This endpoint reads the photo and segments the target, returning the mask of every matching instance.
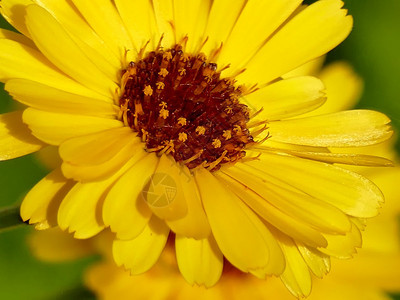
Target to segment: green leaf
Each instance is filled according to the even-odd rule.
[[[0,233],[7,230],[26,225],[23,221],[20,216],[19,210],[19,206],[10,206],[12,207],[1,208],[0,211]]]

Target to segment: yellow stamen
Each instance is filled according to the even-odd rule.
[[[231,134],[231,130],[224,130],[223,133],[223,137],[227,140],[231,139],[232,135]]]
[[[179,135],[178,139],[182,142],[185,142],[187,139],[187,134],[184,132],[180,132]]]
[[[153,94],[153,90],[150,85],[146,85],[143,91],[146,96],[151,96]]]
[[[222,144],[220,140],[217,138],[215,139],[213,139],[212,146],[213,144],[214,148],[220,148]]]
[[[186,118],[181,117],[179,118],[178,119],[178,125],[184,126],[188,123],[187,122]]]
[[[163,68],[161,68],[158,74],[159,75],[163,77],[166,77],[169,73],[167,69]]]
[[[205,127],[203,126],[198,126],[195,131],[197,131],[195,132],[199,135],[204,135],[206,131]]]
[[[169,115],[169,111],[163,108],[162,108],[159,113],[159,116],[164,119],[167,119]]]

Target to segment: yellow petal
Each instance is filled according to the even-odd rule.
[[[205,239],[210,235],[211,229],[203,207],[197,186],[189,170],[186,166],[180,166],[181,171],[180,174],[180,180],[187,206],[187,214],[182,218],[175,220],[167,220],[166,223],[175,233],[179,235],[196,239]]]
[[[130,51],[134,50],[133,46],[126,29],[112,1],[108,0],[99,0],[95,2],[90,0],[72,0],[72,1],[79,11],[89,24],[99,36],[106,43],[116,56],[122,60],[126,57],[126,50]]]
[[[110,226],[111,230],[117,234],[117,238],[125,240],[133,239],[140,234],[147,224],[152,214],[152,213],[144,199],[142,193],[143,188],[157,167],[158,159],[155,154],[150,154],[143,152],[133,158],[134,164],[114,185],[105,199],[103,211],[103,218],[106,225]]]
[[[122,127],[120,128],[116,128],[70,139],[61,144],[59,150],[60,156],[64,161],[75,165],[86,164],[98,164],[103,163],[111,159],[120,151],[125,144],[132,140],[137,140],[138,144],[140,141],[129,127]]]
[[[26,125],[22,123],[22,111],[16,111],[10,113],[0,114],[0,160],[6,160],[11,159],[29,154],[37,151],[41,149],[44,145],[43,143],[34,137],[29,129]]]
[[[300,76],[318,76],[319,78],[319,73],[325,61],[326,57],[325,55],[324,55],[308,62],[295,69],[294,69],[282,76],[282,78],[288,78]]]
[[[0,29],[0,38],[3,39],[7,39],[15,41],[19,43],[21,43],[32,48],[36,48],[35,44],[28,38],[25,36],[21,34],[8,30],[1,28]]]
[[[115,55],[107,46],[101,38],[97,35],[78,11],[71,1],[36,0],[35,1],[36,3],[44,8],[53,15],[53,16],[65,29],[79,46],[87,55],[90,60],[94,63],[102,66],[101,70],[107,74],[112,78],[118,76],[117,72],[121,67],[121,63],[120,58]]]
[[[383,197],[379,189],[370,181],[360,175],[332,165],[293,157],[267,154],[263,154],[260,161],[245,163],[281,181],[315,198],[326,202],[338,208],[347,214],[359,217],[371,217],[376,215],[381,202],[383,201]]]
[[[328,246],[324,248],[318,248],[318,250],[329,255],[337,258],[344,259],[352,258],[357,251],[355,249],[361,247],[362,243],[362,239],[360,231],[353,223],[352,226],[351,231],[345,235],[338,235],[324,234],[324,236],[328,242]]]
[[[31,0],[9,0],[1,2],[0,11],[4,18],[15,28],[20,32],[29,38],[29,33],[26,27],[25,22],[25,12],[26,6],[34,2]]]
[[[118,266],[124,265],[123,266],[131,271],[131,274],[135,274],[135,275],[143,273],[150,269],[157,261],[166,244],[169,232],[169,229],[163,221],[154,216],[153,216],[148,224],[140,234],[134,239],[125,241],[119,240],[115,240],[113,244],[113,253],[115,261]]]
[[[363,87],[362,79],[358,76],[349,64],[345,62],[334,62],[325,67],[318,76],[324,83],[326,87],[328,100],[324,105],[309,114],[310,115],[315,115],[336,112],[352,108],[354,107],[360,98]]]
[[[135,156],[128,161],[127,161],[123,167],[106,179],[88,183],[77,183],[71,191],[70,191],[62,202],[58,214],[58,222],[61,229],[65,230],[68,228],[69,232],[75,232],[74,236],[77,238],[84,239],[91,237],[95,235],[105,228],[105,224],[102,216],[104,208],[103,208],[105,199],[109,194],[111,188],[116,181],[131,168],[133,164],[138,160]]]
[[[284,272],[281,276],[282,281],[293,295],[299,298],[307,297],[310,294],[312,285],[311,276],[307,265],[303,259],[298,249],[293,241],[281,234],[279,237],[281,247],[284,253],[287,264]]]
[[[64,263],[67,261],[73,261],[94,254],[95,250],[90,239],[84,241],[73,238],[73,236],[61,231],[58,227],[45,230],[32,232],[28,237],[28,243],[34,256],[42,261],[54,263]]]
[[[176,38],[179,43],[186,35],[188,38],[186,51],[191,52],[198,51],[199,47],[204,40],[204,36],[203,36],[205,27],[209,14],[212,1],[208,0],[193,0],[189,1],[185,0],[175,0],[173,4],[174,4],[174,22],[176,33]]]
[[[223,256],[218,247],[213,237],[212,236],[207,239],[196,240],[177,235],[175,239],[176,256],[179,269],[186,281],[190,284],[204,285],[207,287],[211,287],[217,283],[222,274],[223,264]]]
[[[159,33],[155,17],[153,6],[151,1],[133,0],[115,0],[115,4],[123,22],[130,35],[133,44],[138,51],[150,40],[150,46],[153,50],[157,45],[161,37]]]
[[[29,220],[30,225],[37,223],[42,224],[47,224],[47,226],[57,226],[57,214],[61,201],[74,185],[74,182],[67,180],[62,174],[60,169],[57,169],[45,177],[31,189],[22,202],[20,211],[21,213],[21,218],[25,221]]]
[[[151,178],[143,188],[143,193],[144,199],[154,214],[158,216],[160,219],[171,220],[175,220],[186,216],[187,212],[187,205],[180,179],[180,174],[181,170],[172,156],[162,155],[159,159],[157,167]]]
[[[153,0],[152,2],[155,16],[159,32],[164,34],[163,35],[162,45],[167,48],[172,47],[176,42],[175,32],[173,28],[173,12],[174,14],[173,1],[171,0]]]
[[[27,15],[26,20],[27,26],[36,45],[47,58],[57,67],[83,85],[96,91],[103,95],[108,96],[113,94],[117,86],[111,79],[106,77],[101,71],[101,66],[97,67],[85,54],[72,39],[71,37],[56,20],[51,14],[41,7],[36,5],[31,5],[26,8]]]
[[[229,1],[231,0],[216,0],[212,2],[212,3],[205,31],[204,36],[209,38],[207,42],[202,49],[207,55],[220,46],[225,43],[244,7],[247,1],[243,0]],[[218,65],[221,67],[223,65]]]
[[[324,254],[313,248],[308,247],[298,242],[296,242],[297,247],[304,260],[314,275],[318,277],[318,278],[322,278],[325,275],[330,271],[331,264],[330,263],[330,258],[328,255]]]
[[[389,138],[392,134],[390,126],[390,119],[383,114],[375,111],[365,110],[353,110],[349,111],[344,111],[325,115],[273,122],[268,123],[270,133],[273,139],[280,142],[304,145],[326,147],[338,147],[365,146],[375,144],[383,141]]]
[[[270,224],[286,234],[311,246],[319,246],[323,247],[327,245],[327,242],[320,232],[301,221],[285,213],[278,209],[266,200],[262,198],[254,192],[250,190],[245,190],[248,188],[243,184],[239,184],[230,178],[222,175],[220,177],[227,183],[229,187],[237,196],[259,215]],[[233,171],[228,174],[236,175]],[[235,180],[237,180],[238,176],[234,176]]]
[[[256,117],[265,120],[274,120],[292,117],[308,112],[322,105],[326,99],[324,91],[325,87],[319,79],[309,76],[297,77],[279,81],[260,89],[255,92],[248,95],[243,98],[244,102],[250,104],[249,106],[257,110],[263,108],[263,111]]]
[[[303,10],[291,19],[271,38],[246,66],[246,72],[238,76],[239,83],[266,83],[309,61],[322,55],[334,48],[347,37],[351,30],[353,21],[351,16],[346,16],[347,11],[342,9],[343,2],[338,0],[326,0],[316,2]]]
[[[230,63],[234,68],[225,72],[229,76],[237,68],[241,67],[263,46],[265,42],[274,32],[295,10],[301,4],[301,0],[283,0],[279,1],[247,1],[247,2],[235,24],[235,25],[226,42],[218,59],[224,65]],[[226,10],[219,13],[224,17],[226,14]]]
[[[255,214],[238,198],[218,181],[210,172],[200,168],[195,174],[195,178],[198,185],[203,204],[214,236],[220,249],[224,255],[234,266],[243,271],[247,272],[252,269],[262,268],[283,254],[280,252],[276,252],[276,242],[272,235],[267,228]]]
[[[336,163],[352,165],[361,166],[393,166],[393,162],[388,159],[382,157],[369,155],[359,154],[336,153],[307,151],[303,151],[284,149],[279,149],[274,147],[260,146],[256,146],[252,149],[260,150],[258,151],[262,152],[280,154],[284,153],[301,158],[303,158],[329,163]],[[271,141],[269,141],[265,144],[267,144]]]
[[[110,102],[91,98],[57,89],[47,85],[44,85],[34,81],[23,79],[11,79],[6,82],[5,88],[15,100],[34,108],[54,112],[88,115],[109,118],[115,118],[119,108]]]
[[[123,126],[122,122],[118,120],[97,117],[80,115],[48,112],[38,110],[31,108],[27,108],[23,114],[23,120],[29,127],[32,131],[33,135],[51,145],[58,145],[70,138],[85,135]]]
[[[124,144],[119,145],[118,148],[119,151],[110,159],[104,162],[96,164],[80,164],[76,165],[72,163],[67,162],[63,162],[62,167],[63,174],[68,178],[72,178],[77,181],[84,182],[90,182],[107,179],[111,176],[132,158],[136,154],[143,152],[143,147],[136,137]]]
[[[105,181],[107,182],[83,183],[77,183],[66,196],[61,203],[58,213],[58,224],[62,230],[67,230],[71,233],[74,233],[74,237],[80,239],[85,239],[94,236],[105,228],[104,224],[101,218],[102,203],[108,188],[113,182]]]
[[[234,177],[237,181],[255,192],[262,197],[268,202],[286,214],[319,230],[319,231],[339,234],[349,231],[351,226],[347,216],[341,211],[335,207],[325,202],[298,191],[294,191],[282,184],[271,182],[266,175],[242,164],[238,164],[237,167],[231,168],[225,171],[229,175]]]
[[[5,81],[11,78],[18,78],[31,80],[39,83],[72,93],[105,101],[112,102],[112,98],[103,96],[94,91],[87,88],[68,77],[63,74],[57,69],[38,51],[30,47],[12,40],[2,39],[0,41],[0,59],[2,63],[0,65],[0,80]]]

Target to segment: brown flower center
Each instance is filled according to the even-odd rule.
[[[241,87],[235,87],[233,79],[225,78],[221,79],[215,63],[208,63],[204,54],[193,55],[182,52],[182,45],[176,45],[172,48],[167,50],[158,49],[147,54],[144,58],[130,64],[128,68],[123,71],[122,82],[123,95],[120,99],[121,113],[120,118],[137,133],[146,145],[146,151],[170,154],[176,161],[185,164],[190,170],[201,165],[212,171],[218,170],[225,163],[233,163],[245,156],[245,145],[255,142],[245,124],[249,121],[249,111],[246,105],[239,103],[238,99],[242,94]]]

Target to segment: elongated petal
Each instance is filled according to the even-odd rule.
[[[180,180],[187,206],[187,214],[182,218],[175,220],[167,220],[166,223],[175,233],[179,235],[196,239],[205,239],[210,235],[211,229],[201,201],[198,189],[192,174],[186,166],[180,166],[181,170],[180,175]]]
[[[234,181],[228,177],[219,175],[228,185],[231,190],[259,215],[270,224],[290,236],[307,244],[315,247],[319,246],[323,247],[327,246],[327,241],[320,232],[301,221],[292,217],[281,211],[252,191],[247,191],[245,186]]]
[[[296,241],[296,245],[298,249],[304,260],[314,275],[318,277],[318,278],[322,278],[325,275],[330,271],[331,264],[330,263],[330,258],[329,256],[324,254],[313,248],[308,247]]]
[[[74,182],[67,180],[62,174],[61,169],[57,169],[45,177],[31,189],[24,199],[21,205],[21,216],[24,221],[29,220],[29,224],[36,224],[36,229],[46,229],[52,226],[57,226],[57,215],[60,204],[66,195],[74,185]]]
[[[284,253],[287,264],[286,268],[284,272],[281,276],[282,281],[293,295],[299,298],[308,296],[310,294],[312,285],[311,276],[307,265],[303,259],[298,249],[293,241],[281,234],[279,237],[281,247]]]
[[[195,284],[210,287],[216,284],[222,274],[223,264],[223,256],[212,236],[207,239],[196,240],[177,235],[175,240],[176,254],[179,269],[183,276],[189,284],[193,285]]]
[[[31,0],[10,0],[8,1],[2,1],[0,8],[0,11],[4,18],[15,28],[24,35],[29,37],[29,33],[26,27],[25,22],[25,10],[27,6],[34,2]]]
[[[238,68],[243,67],[246,62],[263,46],[265,42],[270,36],[295,10],[301,4],[301,0],[283,0],[279,1],[247,1],[247,2],[235,24],[235,25],[226,42],[218,59],[222,64],[230,64]],[[232,70],[228,69],[225,73],[228,75],[235,71],[233,67]],[[227,12],[224,11],[219,13],[224,17]]]
[[[68,77],[64,75],[57,69],[38,51],[30,47],[12,40],[2,39],[0,41],[0,58],[2,63],[0,65],[0,80],[5,81],[11,78],[18,78],[31,80],[62,90],[72,93],[105,101],[112,102],[112,98],[103,96],[96,92],[87,88]]]
[[[70,138],[103,131],[109,129],[122,127],[123,123],[118,120],[81,115],[60,113],[47,112],[31,108],[27,108],[23,114],[23,120],[29,127],[32,131],[33,135],[49,144],[58,145]]]
[[[238,77],[239,83],[266,83],[309,61],[326,53],[335,47],[347,37],[351,30],[353,21],[351,16],[346,16],[347,10],[341,9],[343,2],[339,0],[326,0],[316,2],[303,10],[286,23],[264,46],[246,66],[246,71]]]
[[[36,48],[35,44],[30,39],[23,35],[12,31],[1,28],[0,29],[0,38],[3,39],[7,39],[15,41],[19,43],[21,43],[32,48]]]
[[[84,239],[89,238],[95,235],[105,228],[105,225],[102,214],[104,201],[114,183],[136,162],[135,157],[126,162],[124,166],[106,179],[87,183],[82,183],[78,182],[70,192],[66,196],[62,202],[58,214],[58,221],[60,228],[64,230],[68,229],[70,232],[74,232],[74,236],[77,238]]]
[[[359,217],[371,217],[376,215],[381,202],[383,201],[383,196],[377,187],[370,181],[360,175],[332,165],[293,157],[285,157],[276,155],[262,154],[261,161],[245,163],[247,164],[300,190],[311,196],[326,202],[340,209],[347,214]]]
[[[26,125],[22,123],[22,111],[16,111],[10,113],[0,114],[0,160],[7,160],[26,155],[39,150],[44,146],[44,143],[34,137],[29,129]]]
[[[270,250],[275,249],[276,241],[260,219],[231,192],[224,187],[211,173],[203,169],[199,169],[195,174],[195,178],[198,185],[203,204],[214,236],[220,249],[226,258],[235,266],[242,271],[247,272],[252,269],[257,269],[268,265],[270,260],[274,260],[283,253]]]
[[[263,111],[256,117],[264,120],[274,120],[292,117],[308,112],[322,105],[326,101],[324,90],[325,88],[322,82],[317,78],[303,76],[279,81],[260,89],[253,93],[244,97],[244,101],[249,103],[251,107],[257,110],[263,108]]]
[[[155,48],[161,37],[158,31],[155,15],[152,3],[152,1],[132,0],[115,0],[115,4],[123,22],[131,38],[133,44],[137,50],[140,50],[149,40],[151,48]]]
[[[77,183],[66,196],[61,203],[58,213],[58,223],[61,229],[67,230],[71,233],[74,233],[74,238],[83,239],[89,238],[95,235],[105,228],[103,221],[101,219],[102,202],[104,198],[108,186],[112,183],[108,182],[96,182],[94,183]]]
[[[356,248],[360,248],[362,245],[362,241],[361,232],[353,222],[350,232],[345,235],[336,235],[324,234],[324,236],[328,242],[328,246],[324,248],[318,248],[318,250],[329,255],[337,258],[344,259],[352,258],[355,253],[356,255]]]
[[[285,149],[281,149],[273,147],[261,146],[257,146],[253,148],[262,152],[280,154],[284,153],[301,158],[311,159],[311,160],[324,162],[329,163],[336,163],[352,165],[361,166],[393,166],[393,162],[388,159],[382,157],[369,155],[359,154],[337,153],[322,152],[306,151],[302,151]],[[269,141],[265,144],[267,144],[271,141]]]
[[[154,216],[136,239],[124,241],[120,240],[115,240],[113,244],[113,253],[116,263],[120,266],[122,265],[131,271],[131,274],[140,274],[145,272],[151,268],[155,264],[166,244],[169,232],[169,229],[163,221]]]
[[[90,182],[107,179],[111,176],[124,165],[133,157],[140,152],[144,152],[142,144],[135,139],[130,140],[126,143],[119,146],[119,151],[112,157],[107,161],[96,164],[80,164],[76,165],[72,163],[67,162],[63,162],[62,166],[62,170],[64,174],[67,178],[71,178],[80,182]]]
[[[24,104],[34,108],[52,112],[78,114],[95,116],[109,118],[115,117],[119,109],[118,107],[111,103],[100,100],[87,97],[77,94],[75,94],[33,81],[24,79],[11,79],[6,82],[5,88],[13,98]]]
[[[98,164],[103,163],[109,160],[117,154],[121,150],[122,146],[129,142],[130,140],[134,140],[136,137],[129,127],[123,127],[119,128],[113,129],[70,139],[60,145],[59,151],[61,158],[65,161],[75,165],[86,164]],[[137,139],[138,143],[141,140]]]
[[[104,75],[97,66],[93,64],[89,58],[83,52],[51,14],[39,6],[32,5],[27,8],[27,16],[26,20],[28,28],[36,45],[47,58],[55,65],[67,74],[82,84],[106,96],[111,95],[118,86],[112,80]],[[53,39],[56,35],[57,39]]]
[[[221,43],[225,44],[227,39],[233,28],[245,5],[246,1],[244,0],[231,1],[229,0],[217,0],[212,3],[204,36],[209,38],[202,49],[207,55],[214,50],[221,46]]]
[[[194,0],[190,1],[182,0],[174,0],[174,22],[176,33],[177,42],[181,42],[186,35],[188,37],[187,46],[187,51],[190,52],[198,51],[199,47],[204,40],[204,32],[206,23],[208,19],[211,3],[214,1],[206,0]]]
[[[122,60],[126,57],[126,50],[134,50],[132,43],[121,19],[114,5],[111,0],[100,0],[95,2],[90,0],[71,0],[89,24],[99,36],[106,43],[116,56]]]
[[[153,174],[157,166],[158,158],[152,154],[147,154],[144,151],[133,159],[136,163],[117,181],[110,191],[104,203],[103,214],[103,218],[106,225],[110,226],[111,230],[117,234],[117,238],[125,240],[133,239],[140,234],[145,227],[151,217],[152,213],[144,199],[142,193],[143,188]]]
[[[159,159],[157,167],[150,181],[143,187],[144,199],[149,206],[153,213],[161,219],[170,220],[175,220],[184,217],[187,213],[187,206],[182,185],[180,181],[180,169],[172,156],[162,155]]]
[[[291,190],[285,186],[279,185],[269,181],[267,176],[260,177],[263,175],[243,165],[238,165],[238,167],[227,169],[226,173],[234,177],[239,182],[255,192],[284,213],[313,227],[318,228],[319,231],[340,234],[349,231],[351,226],[348,217],[341,211],[334,206],[305,194]]]
[[[173,12],[174,14],[173,1],[171,0],[153,0],[152,2],[158,29],[159,32],[163,34],[162,45],[165,47],[170,47],[176,43],[176,39],[175,32],[173,28]]]
[[[327,147],[340,147],[365,146],[375,144],[383,141],[389,138],[392,134],[390,126],[390,119],[383,114],[375,111],[365,110],[351,110],[319,116],[273,122],[269,122],[269,130],[273,139],[281,142],[314,146]]]
[[[36,0],[35,1],[36,3],[44,8],[53,15],[53,16],[65,29],[79,46],[96,65],[102,66],[101,70],[107,74],[111,75],[110,78],[117,76],[117,71],[121,66],[120,58],[115,55],[98,35],[94,31],[82,16],[71,1]]]

